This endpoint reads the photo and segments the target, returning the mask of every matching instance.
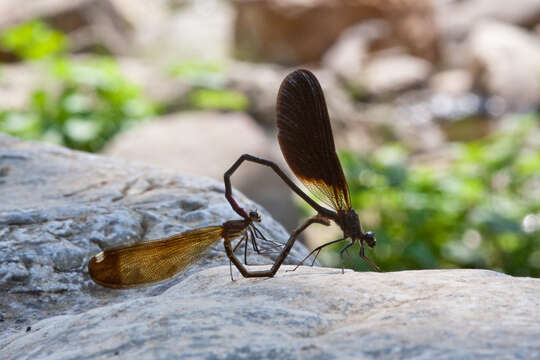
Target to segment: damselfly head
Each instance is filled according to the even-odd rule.
[[[255,222],[259,222],[261,221],[261,217],[260,216],[256,210],[251,210],[249,213],[249,217],[251,221]]]
[[[371,232],[367,232],[365,233],[364,234],[363,239],[369,246],[373,248],[376,244],[376,240],[375,235]]]

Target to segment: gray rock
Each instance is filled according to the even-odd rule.
[[[53,27],[67,34],[69,38],[70,50],[75,51],[86,50],[98,46],[114,54],[125,54],[131,50],[131,38],[133,25],[123,8],[115,0],[56,0],[52,1],[40,0],[21,3],[11,0],[5,0],[0,3],[0,29],[4,29],[23,22],[39,19],[49,24]]]
[[[137,54],[161,63],[165,65],[184,60],[203,60],[220,63],[229,61],[233,39],[233,23],[235,14],[229,0],[186,0],[178,1],[162,0],[149,2],[144,0],[114,0],[122,4],[122,7],[133,12],[135,24],[134,40]]]
[[[361,90],[362,85],[362,77],[364,64],[368,59],[371,47],[375,41],[378,41],[389,33],[389,26],[385,21],[379,20],[374,20],[363,22],[346,30],[325,54],[322,60],[324,67],[330,69],[344,79],[348,85]]]
[[[363,21],[381,18],[389,23],[391,31],[383,47],[394,46],[403,47],[416,56],[429,59],[437,59],[437,36],[431,0],[406,0],[402,1],[386,0],[333,0],[235,0],[236,19],[234,24],[236,57],[243,60],[278,63],[290,66],[300,64],[318,62],[326,51],[331,47],[344,30]],[[313,31],[320,28],[325,31]]]
[[[436,92],[454,95],[459,95],[472,92],[473,78],[469,71],[462,69],[453,69],[451,70],[446,70],[436,73],[430,78],[429,85],[430,89]]]
[[[109,291],[94,284],[88,277],[86,264],[89,258],[104,248],[150,240],[208,225],[219,224],[238,217],[225,200],[223,183],[208,178],[177,175],[170,171],[137,165],[114,159],[72,151],[58,147],[20,141],[0,133],[0,167],[3,175],[0,179],[0,310],[4,320],[0,324],[0,338],[37,320],[60,314],[78,313],[103,304],[115,303],[127,299],[161,293],[186,276],[206,267],[229,263],[220,241],[201,260],[175,279],[159,285],[122,292]],[[261,227],[270,239],[282,242],[289,238],[284,229],[263,209],[237,192],[236,197],[246,209],[257,208],[263,219]],[[308,254],[300,243],[294,246],[293,257],[300,258]],[[265,264],[271,263],[272,256],[250,259]],[[224,170],[231,164],[223,164]]]
[[[0,79],[0,109],[5,110],[22,110],[30,106],[31,94],[42,87],[46,81],[49,91],[56,92],[58,87],[53,85],[48,79],[46,67],[38,63],[26,64],[22,63],[20,64],[2,64]]]
[[[141,59],[124,57],[117,57],[116,60],[120,71],[127,79],[141,88],[144,95],[157,104],[164,107],[168,111],[185,106],[188,101],[187,93],[193,88],[188,82],[181,78],[170,74],[170,69],[158,62]]]
[[[58,359],[110,357],[152,359],[160,358],[201,359],[400,359],[404,358],[425,359],[531,359],[540,357],[540,279],[517,278],[486,270],[452,270],[408,271],[388,273],[362,273],[332,269],[303,267],[294,272],[280,271],[273,279],[242,279],[231,283],[226,266],[204,270],[192,275],[160,295],[134,299],[72,315],[59,316],[34,323],[29,331],[12,335],[0,342],[0,349],[6,358],[39,358]]]
[[[477,76],[477,82],[485,88],[489,94],[502,98],[508,105],[508,110],[528,111],[537,106],[540,98],[540,40],[536,37],[515,26],[495,21],[485,21],[477,24],[469,36],[468,43],[471,55],[471,65]]]
[[[284,78],[290,71],[286,68],[270,64],[256,64],[244,62],[234,62],[230,64],[227,75],[228,87],[244,94],[249,98],[250,106],[249,113],[258,121],[269,126],[275,127],[275,115],[276,99],[280,84]]]
[[[347,126],[347,131],[340,130],[341,135],[335,135],[342,141],[336,141],[336,146],[343,146],[356,152],[371,152],[388,142],[397,142],[405,144],[406,148],[419,152],[432,151],[442,146],[445,140],[443,132],[435,120],[429,99],[431,95],[425,91],[418,90],[406,92],[396,98],[393,102],[365,104],[359,108],[357,118]]]
[[[540,22],[540,3],[536,0],[521,0],[518,7],[515,3],[504,0],[440,0],[433,2],[438,26],[442,36],[450,40],[456,40],[463,39],[470,30],[480,21],[488,19],[497,20],[506,23],[524,26],[530,26]]]
[[[383,96],[397,93],[423,84],[427,81],[432,69],[432,65],[427,61],[423,59],[404,54],[384,54],[374,58],[366,64],[363,75],[364,79],[364,86],[369,93],[378,96]]]
[[[107,154],[129,160],[141,161],[149,165],[165,168],[175,169],[183,173],[206,176],[219,180],[223,179],[223,173],[243,152],[263,157],[267,157],[269,141],[262,129],[248,116],[242,113],[223,113],[211,111],[195,111],[172,114],[159,118],[118,135],[105,150]]]

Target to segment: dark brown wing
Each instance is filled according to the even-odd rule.
[[[222,237],[222,226],[211,226],[187,232],[164,239],[123,247],[119,247],[103,251],[94,256],[88,264],[89,274],[95,282],[105,287],[121,289],[135,287],[168,279],[184,269],[198,259],[203,252]]]
[[[277,100],[277,116],[278,138],[282,152],[290,168],[309,190],[323,202],[336,210],[350,210],[350,198],[347,184],[336,153],[329,117],[323,93],[318,81],[312,73],[306,70],[298,70],[286,76],[281,85]]]

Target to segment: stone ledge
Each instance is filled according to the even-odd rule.
[[[118,355],[122,358],[188,358],[371,359],[419,358],[424,359],[507,358],[537,358],[540,354],[540,279],[516,278],[487,270],[451,270],[407,271],[388,273],[363,273],[333,269],[301,267],[295,272],[280,271],[273,279],[230,279],[228,265],[199,271],[160,295],[129,300],[78,314],[54,317],[34,324],[30,332],[13,335],[0,343],[0,351],[10,357],[25,354],[30,358],[47,356],[51,358],[108,357]]]

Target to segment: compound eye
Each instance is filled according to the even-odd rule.
[[[261,221],[260,216],[256,210],[253,210],[249,212],[249,215],[250,219],[254,221],[259,222]]]
[[[365,238],[367,243],[370,247],[374,247],[376,245],[376,241],[375,236],[372,232],[366,232],[365,234]]]

